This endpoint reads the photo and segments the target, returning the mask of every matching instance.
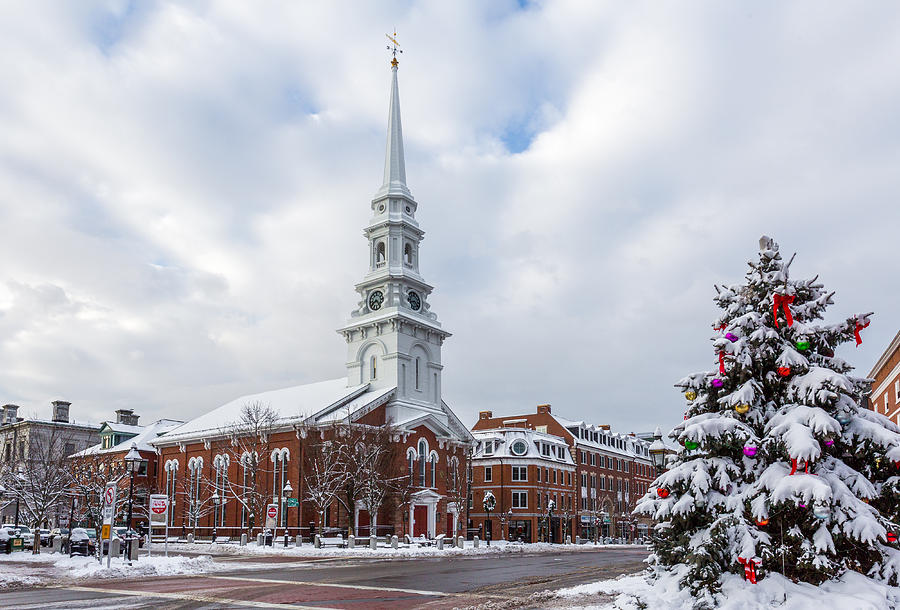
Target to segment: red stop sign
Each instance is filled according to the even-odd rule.
[[[270,506],[267,511],[267,516],[270,518],[276,518],[277,514],[277,507],[273,506]]]

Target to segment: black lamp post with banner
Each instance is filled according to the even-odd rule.
[[[483,507],[486,512],[488,517],[486,523],[491,524],[491,513],[494,509],[496,505],[496,499],[492,492],[489,489],[485,494],[483,501]],[[490,546],[492,526],[488,525],[485,528],[485,537],[488,546]]]
[[[282,517],[281,516],[284,526],[284,548],[288,548],[288,534],[287,503],[293,491],[290,481],[287,481],[282,491],[281,505]]]

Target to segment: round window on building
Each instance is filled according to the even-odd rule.
[[[512,454],[519,456],[525,455],[527,452],[527,443],[522,440],[517,440],[512,443],[511,448]]]

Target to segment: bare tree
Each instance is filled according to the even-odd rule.
[[[393,425],[386,425],[378,427],[369,427],[359,440],[356,445],[358,468],[356,475],[360,492],[359,496],[365,505],[370,517],[370,535],[378,535],[375,529],[379,512],[391,493],[403,486],[408,477],[402,468],[398,471],[397,467],[402,453],[402,446],[395,441],[398,433]]]
[[[32,431],[28,440],[28,455],[18,461],[6,463],[0,471],[0,481],[7,490],[9,500],[18,501],[25,522],[36,528],[49,523],[59,514],[67,496],[69,478],[66,448],[71,446],[71,435],[64,430],[56,427]]]
[[[308,435],[310,440],[306,453],[305,484],[307,498],[315,506],[319,519],[319,528],[323,528],[325,521],[325,512],[328,508],[337,498],[338,493],[343,489],[347,476],[347,469],[344,465],[346,445],[331,438],[332,434],[327,434],[325,430],[318,430],[319,442],[312,442],[316,431]]]
[[[224,449],[230,457],[230,462],[239,465],[240,476],[235,480],[225,479],[225,492],[235,499],[246,513],[247,517],[246,525],[248,533],[252,533],[256,523],[257,516],[264,515],[269,498],[265,484],[269,454],[272,448],[270,439],[278,418],[278,413],[267,404],[255,400],[242,406],[238,420],[232,423],[228,429],[229,445]]]

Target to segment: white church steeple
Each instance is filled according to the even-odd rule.
[[[419,271],[419,248],[424,235],[415,218],[417,204],[407,186],[399,99],[397,49],[395,42],[392,69],[386,152],[383,183],[371,202],[373,215],[364,231],[369,243],[368,271],[356,288],[361,298],[348,323],[339,330],[348,344],[348,386],[368,383],[372,388],[397,387],[387,408],[390,420],[399,421],[425,412],[443,411],[441,396],[441,345],[450,334],[443,330],[427,300],[433,287],[425,282]]]
[[[398,64],[396,57],[392,62],[392,79],[388,121],[388,127],[383,184],[376,194],[376,198],[388,195],[396,195],[413,198],[406,184],[406,176],[399,97],[398,76]]]

